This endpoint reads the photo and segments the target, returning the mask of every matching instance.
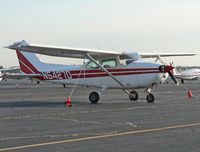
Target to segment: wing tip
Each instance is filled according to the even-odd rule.
[[[6,46],[2,47],[5,48],[12,49],[16,49],[20,48],[24,46],[28,46],[29,45],[25,40],[21,40],[21,41],[14,42],[13,44]]]

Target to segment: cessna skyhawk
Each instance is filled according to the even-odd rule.
[[[177,85],[178,83],[172,72],[173,66],[160,63],[152,62],[148,61],[144,61],[143,58],[155,58],[175,56],[189,56],[196,55],[193,53],[139,53],[133,51],[131,52],[122,52],[103,50],[83,49],[79,48],[63,47],[50,46],[42,45],[30,44],[23,40],[10,45],[4,48],[15,49],[19,60],[20,68],[23,73],[22,77],[26,76],[32,78],[42,81],[46,81],[55,83],[66,84],[75,84],[83,86],[88,86],[95,87],[99,88],[99,91],[94,91],[89,94],[89,99],[91,103],[97,103],[105,90],[109,88],[120,89],[129,95],[130,100],[138,100],[139,95],[135,89],[139,89],[144,88],[147,93],[146,100],[149,102],[154,102],[155,98],[152,93],[152,89],[157,86],[161,84],[170,76]],[[53,56],[73,58],[84,59],[88,60],[83,65],[73,66],[54,64],[43,63],[34,53],[48,55]]]

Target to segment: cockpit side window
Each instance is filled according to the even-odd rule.
[[[97,60],[97,62],[101,64],[104,68],[113,68],[117,67],[117,63],[118,63],[116,58],[111,58],[107,59]],[[95,62],[89,61],[86,63],[86,69],[99,69],[99,66],[94,63]]]
[[[116,58],[112,58],[110,59],[102,59],[101,62],[102,66],[106,68],[113,68],[117,66],[117,62]]]
[[[98,65],[97,66],[94,62],[90,61],[86,64],[86,69],[98,69],[99,68]]]

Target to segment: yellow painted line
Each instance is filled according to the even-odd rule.
[[[75,139],[71,139],[56,141],[43,143],[33,144],[21,146],[12,147],[4,148],[0,149],[0,151],[8,151],[22,149],[28,148],[32,148],[44,146],[60,144],[74,142],[84,141],[88,140],[97,139],[113,137],[129,135],[137,134],[142,133],[154,132],[159,131],[163,131],[172,129],[183,128],[189,127],[200,126],[200,122],[198,123],[194,123],[181,125],[177,125],[165,127],[159,128],[147,129],[135,131],[124,132],[111,134],[102,135],[87,137],[79,138]]]

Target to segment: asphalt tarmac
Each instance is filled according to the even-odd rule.
[[[98,104],[94,105],[89,103],[88,98],[89,93],[95,88],[77,87],[71,97],[72,103],[72,107],[65,107],[65,102],[70,93],[72,88],[63,88],[62,85],[49,84],[33,85],[27,85],[26,81],[14,81],[10,82],[0,82],[0,151],[16,151],[53,152],[57,151],[62,152],[102,152],[159,152],[200,152],[200,81],[195,81],[185,84],[185,87],[190,88],[193,94],[193,98],[188,98],[187,94],[187,90],[182,87],[171,84],[165,84],[155,89],[154,94],[157,100],[153,103],[147,103],[145,99],[146,95],[142,89],[138,91],[140,96],[138,101],[129,101],[128,97],[123,91],[117,90],[106,90]]]

